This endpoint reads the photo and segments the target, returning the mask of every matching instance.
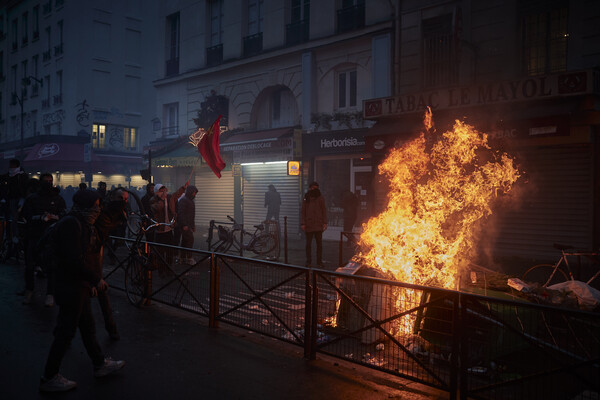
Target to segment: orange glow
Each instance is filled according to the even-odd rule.
[[[379,171],[389,182],[388,204],[384,211],[364,224],[360,242],[361,253],[355,256],[355,261],[393,275],[395,279],[403,282],[454,289],[458,289],[458,274],[473,258],[481,225],[492,212],[493,201],[500,195],[509,192],[520,175],[510,156],[492,151],[488,144],[487,135],[457,120],[452,130],[439,134],[432,130],[433,121],[430,109],[425,115],[424,122],[427,132],[391,152],[379,167]]]

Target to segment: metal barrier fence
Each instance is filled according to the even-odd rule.
[[[323,353],[447,391],[450,398],[513,399],[534,398],[557,399],[598,399],[600,391],[600,318],[594,313],[414,285],[368,276],[350,275],[192,249],[197,261],[193,265],[173,264],[153,272],[150,299],[208,317],[211,326],[227,323],[303,347],[305,357],[311,359]],[[110,285],[123,288],[126,248],[116,252],[121,264],[105,267],[106,277]],[[151,244],[153,250],[169,247],[176,252],[180,248]]]

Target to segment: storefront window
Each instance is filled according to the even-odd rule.
[[[316,175],[320,190],[325,199],[327,208],[328,218],[328,225],[332,227],[343,227],[343,219],[342,196],[350,187],[350,179],[351,167],[349,159],[339,159],[337,160],[318,160],[316,163]]]

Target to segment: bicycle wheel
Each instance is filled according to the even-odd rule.
[[[214,251],[218,253],[225,253],[230,249],[232,245],[232,241],[230,240],[226,240],[228,241],[221,241],[220,244],[217,245]]]
[[[142,257],[133,257],[128,264],[125,273],[125,289],[128,300],[133,305],[139,307],[142,303],[145,297],[146,287],[146,276],[147,272],[144,266],[146,260]]]
[[[263,233],[256,237],[249,247],[250,250],[259,255],[263,255],[269,253],[274,250],[277,245],[276,238],[271,234],[267,233]]]
[[[548,282],[554,270],[555,265],[551,264],[539,264],[530,268],[523,274],[522,279],[523,281],[533,283],[537,283],[541,286],[549,286],[569,280],[568,275],[560,268],[556,268],[556,271],[550,282]]]

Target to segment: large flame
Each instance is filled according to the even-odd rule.
[[[381,214],[370,219],[365,225],[360,240],[362,252],[355,259],[363,264],[393,274],[395,279],[409,283],[436,286],[453,289],[457,289],[459,272],[474,257],[480,225],[492,212],[493,201],[501,194],[508,192],[519,177],[519,173],[512,159],[508,155],[493,152],[488,144],[487,135],[457,120],[452,130],[439,135],[432,131],[432,118],[430,110],[425,117],[425,125],[428,131],[400,148],[394,149],[379,167],[379,172],[387,178],[390,188],[388,205]]]

